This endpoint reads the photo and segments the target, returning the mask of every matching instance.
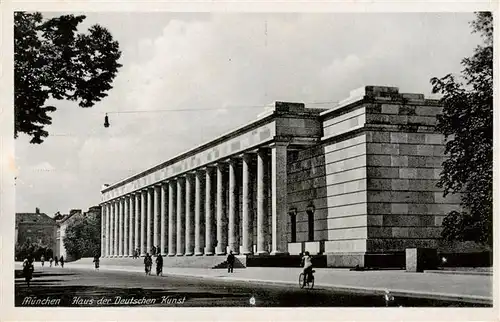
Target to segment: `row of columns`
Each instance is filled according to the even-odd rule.
[[[158,247],[162,255],[178,256],[226,254],[226,246],[237,255],[240,251],[239,192],[238,178],[241,177],[242,197],[241,247],[243,254],[252,254],[254,241],[252,208],[252,161],[255,153],[246,153],[240,156],[242,163],[241,173],[238,173],[237,159],[230,159],[166,181],[109,201],[102,205],[103,214],[102,227],[102,256],[111,257],[131,256],[137,248],[142,256],[151,251],[153,246]],[[256,151],[257,165],[256,185],[257,185],[256,208],[257,232],[256,249],[258,255],[267,253],[266,233],[271,228],[272,254],[285,253],[287,249],[286,232],[287,227],[286,210],[287,191],[286,186],[286,162],[287,148],[286,144],[273,144],[271,148],[271,174],[267,174],[269,150],[264,148]],[[271,214],[271,227],[268,227],[269,209],[267,202],[270,193],[272,197]],[[226,165],[228,169],[228,181],[225,173]]]

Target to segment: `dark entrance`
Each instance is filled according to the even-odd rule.
[[[314,241],[314,214],[315,210],[314,206],[308,206],[306,211],[308,219],[308,241]]]

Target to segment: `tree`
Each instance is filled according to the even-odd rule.
[[[51,255],[52,251],[48,246],[38,242],[25,241],[23,244],[15,243],[15,256],[16,260],[24,260],[28,256],[33,256],[35,260],[39,260],[43,254],[47,259],[50,253]]]
[[[97,254],[100,255],[101,251],[100,247],[101,245],[101,218],[99,214],[88,214],[85,216],[78,215],[73,218],[66,228],[65,237],[62,239],[67,253],[76,259],[79,259],[83,257],[92,257]]]
[[[444,162],[438,186],[444,188],[444,195],[451,193],[461,193],[461,203],[463,211],[454,211],[448,214],[443,221],[442,237],[448,240],[473,241],[492,246],[493,166],[493,24],[491,12],[479,12],[471,25],[474,33],[480,33],[484,43],[476,47],[472,56],[462,60],[463,69],[459,79],[450,74],[440,78],[432,78],[433,92],[442,94],[443,114],[438,117],[437,129],[444,134],[446,141],[445,153],[448,157]]]
[[[80,107],[91,107],[103,98],[107,96],[106,92],[112,88],[111,84],[116,75],[118,70],[122,65],[117,62],[121,55],[118,42],[114,41],[112,36],[108,30],[98,25],[91,26],[87,33],[77,33],[77,27],[84,20],[85,16],[66,15],[46,20],[45,21],[41,13],[15,12],[14,39],[14,71],[15,139],[20,131],[32,137],[30,143],[42,143],[49,133],[43,128],[53,122],[48,113],[56,111],[56,107],[44,104],[49,99],[77,101]]]

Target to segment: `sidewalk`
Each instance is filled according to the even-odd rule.
[[[387,289],[395,296],[415,297],[444,300],[455,300],[485,304],[493,304],[493,276],[479,275],[416,273],[410,273],[399,270],[371,271],[350,271],[346,269],[325,269],[317,268],[315,275],[315,288],[329,288],[341,291],[347,291],[355,293],[372,294],[382,294]],[[298,276],[301,271],[300,268],[277,268],[251,267],[243,269],[235,269],[233,274],[229,274],[225,269],[179,268],[164,267],[164,275],[188,276],[198,278],[205,278],[228,281],[241,281],[263,283],[298,285]],[[121,267],[111,266],[105,267],[101,266],[100,270],[111,270],[143,273],[143,268],[135,266]],[[67,263],[64,269],[78,268],[93,269],[93,265],[78,263]]]

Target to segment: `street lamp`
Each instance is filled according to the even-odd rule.
[[[104,127],[107,128],[110,126],[109,120],[106,112],[104,123]]]

